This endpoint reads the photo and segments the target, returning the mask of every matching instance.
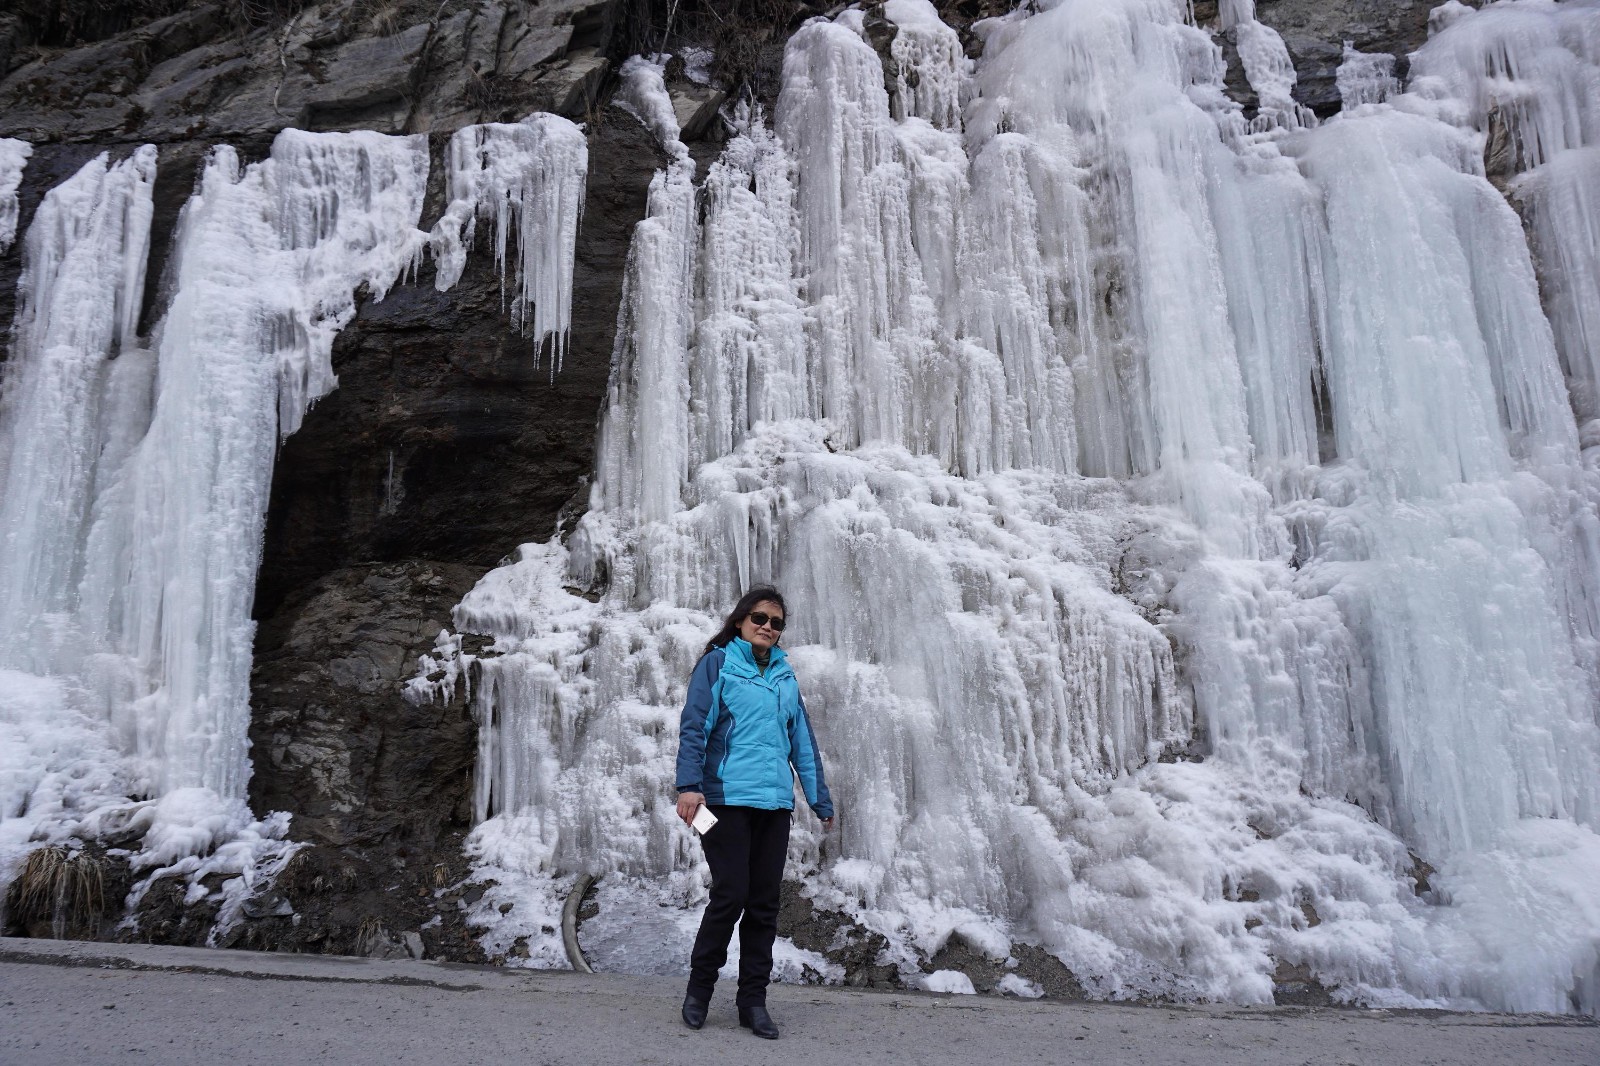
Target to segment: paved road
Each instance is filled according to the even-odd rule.
[[[689,1032],[675,1018],[682,988],[677,979],[502,970],[425,962],[395,962],[175,948],[0,939],[0,1065],[119,1063],[279,1066],[316,1060],[331,1063],[526,1066],[581,1064],[884,1064],[1092,1063],[1096,1066],[1499,1066],[1597,1066],[1600,1062],[1600,1022],[1557,1017],[1301,1009],[1180,1008],[1066,1004],[788,986],[774,987],[770,1007],[786,1034],[775,1044],[758,1040],[737,1027],[729,998],[718,998],[705,1031]]]

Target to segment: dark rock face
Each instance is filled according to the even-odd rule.
[[[252,808],[292,812],[291,836],[314,844],[295,858],[278,883],[300,924],[273,913],[243,923],[231,938],[238,945],[379,955],[413,950],[405,934],[418,936],[429,958],[480,959],[453,897],[433,895],[467,876],[460,843],[469,826],[477,730],[462,696],[449,705],[412,704],[402,688],[473,582],[517,543],[554,533],[558,513],[579,494],[592,462],[599,407],[606,387],[628,244],[661,154],[642,127],[626,113],[609,111],[591,127],[591,170],[574,280],[573,327],[560,369],[508,326],[491,249],[480,246],[457,288],[439,294],[425,277],[363,307],[335,344],[340,387],[310,411],[300,431],[286,442],[276,468],[257,597],[258,629],[252,687]]]
[[[664,158],[645,130],[628,114],[608,107],[591,127],[590,169],[584,218],[577,240],[572,332],[558,373],[551,356],[508,327],[487,231],[460,284],[446,293],[434,291],[429,267],[417,283],[398,286],[381,302],[368,302],[336,341],[333,358],[341,385],[309,412],[300,431],[286,441],[275,474],[255,612],[266,620],[290,593],[332,570],[356,563],[438,558],[488,568],[521,542],[551,534],[558,511],[575,497],[592,467],[599,406],[607,384],[624,268],[633,226],[644,215],[649,180]]]
[[[430,647],[450,609],[482,571],[454,563],[407,562],[358,566],[333,572],[297,591],[258,631],[253,681],[251,805],[256,809],[293,812],[291,836],[306,843],[268,890],[245,905],[243,919],[225,936],[223,946],[384,956],[410,954],[467,960],[480,958],[453,898],[434,894],[466,878],[461,842],[471,823],[471,791],[478,730],[462,697],[448,703],[413,703],[403,696],[403,682],[413,674],[417,655]],[[170,897],[151,893],[138,911],[140,931],[152,939],[188,939],[197,924]]]
[[[330,0],[255,29],[241,30],[235,4],[203,2],[99,41],[64,50],[21,41],[26,27],[13,18],[4,28],[6,60],[0,87],[0,133],[33,141],[178,141],[258,139],[289,126],[309,130],[371,129],[389,133],[447,131],[478,121],[512,121],[539,109],[581,118],[592,108],[605,81],[622,10],[621,0],[485,0],[404,0],[379,6],[357,0]]]
[[[468,828],[476,728],[462,702],[417,705],[404,699],[401,685],[414,671],[416,656],[430,647],[449,611],[482,572],[462,565],[408,562],[355,567],[330,574],[300,592],[258,630],[253,680],[251,805],[256,809],[292,811],[295,838],[338,847],[389,847],[404,859],[409,847],[432,848],[443,834]]]
[[[1408,55],[1427,40],[1428,14],[1435,0],[1257,0],[1257,19],[1282,35],[1297,75],[1295,99],[1323,118],[1340,111],[1341,101],[1335,79],[1347,41],[1359,52],[1392,54],[1397,58],[1395,73],[1403,79],[1408,67]],[[1255,95],[1248,85],[1230,31],[1220,36],[1228,69],[1227,85],[1230,95],[1250,109],[1256,107]],[[1197,0],[1193,7],[1198,25],[1215,25],[1219,16],[1216,0]]]

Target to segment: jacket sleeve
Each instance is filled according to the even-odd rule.
[[[808,802],[818,817],[824,819],[833,818],[834,811],[830,792],[826,783],[822,761],[802,698],[798,702],[798,712],[790,724],[790,759],[798,775]]]
[[[678,791],[701,791],[707,741],[712,723],[710,716],[713,698],[713,687],[719,673],[722,656],[713,651],[702,656],[692,673],[685,705],[681,715],[675,782]]]

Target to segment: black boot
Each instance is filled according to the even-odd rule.
[[[701,1029],[706,1020],[709,1003],[698,999],[691,993],[685,996],[681,1012],[684,1023],[693,1030]]]
[[[780,1035],[779,1030],[768,1013],[766,1007],[760,1004],[754,1004],[739,1008],[739,1022],[741,1026],[750,1029],[753,1034],[764,1039],[773,1040],[778,1039]]]

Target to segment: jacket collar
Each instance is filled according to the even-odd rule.
[[[729,641],[725,648],[726,655],[723,666],[724,670],[732,669],[735,673],[750,677],[762,677],[767,680],[775,680],[783,676],[792,674],[792,669],[787,662],[787,656],[782,648],[776,646],[772,649],[767,671],[762,674],[754,658],[752,644],[737,636]]]

